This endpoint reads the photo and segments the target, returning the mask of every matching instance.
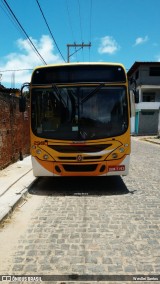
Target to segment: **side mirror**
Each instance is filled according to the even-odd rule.
[[[132,90],[134,95],[135,101],[135,103],[139,103],[139,91],[135,89],[137,88],[136,80],[132,78],[128,80],[130,81],[129,82],[131,86],[133,83],[134,86]]]
[[[136,104],[139,103],[139,91],[135,91],[134,93],[135,97],[135,102]]]
[[[19,111],[21,112],[25,112],[26,108],[26,98],[24,96],[20,96],[19,99]]]
[[[26,110],[26,102],[28,98],[29,100],[29,87],[30,87],[29,83],[24,83],[22,86],[21,90],[21,94],[19,98],[19,111],[21,112],[25,112]]]

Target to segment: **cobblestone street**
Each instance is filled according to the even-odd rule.
[[[138,138],[132,137],[132,150],[130,168],[130,172],[127,177],[77,178],[59,179],[61,178],[40,178],[30,187],[27,199],[27,204],[15,211],[10,221],[1,228],[0,233],[2,234],[5,227],[12,226],[11,221],[16,222],[16,215],[20,214],[23,219],[23,207],[28,206],[33,198],[39,199],[39,204],[34,210],[27,223],[22,235],[16,239],[14,248],[11,253],[11,259],[6,261],[6,267],[0,274],[15,274],[24,275],[28,274],[39,275],[62,275],[66,274],[113,275],[160,275],[160,172],[160,146],[142,141]],[[17,235],[13,225],[12,234]]]

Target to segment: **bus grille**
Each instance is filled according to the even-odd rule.
[[[49,147],[56,151],[60,153],[94,153],[102,151],[111,146],[113,145],[111,144],[105,144],[89,145],[81,144],[83,145],[78,145],[74,144],[76,145],[48,145],[48,147]]]
[[[66,156],[67,157],[62,156],[57,158],[60,160],[64,161],[67,160],[65,161],[69,160],[73,161],[77,161],[77,156],[75,157],[76,156],[71,157],[70,155],[70,157]],[[98,160],[102,158],[102,156],[84,156],[83,158],[83,162],[85,160],[93,160],[91,161],[95,160]]]
[[[63,165],[63,166],[65,170],[65,171],[70,172],[91,172],[96,170],[97,166],[97,164],[89,165],[65,165],[67,164]]]

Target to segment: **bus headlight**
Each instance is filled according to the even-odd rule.
[[[130,145],[127,143],[123,145],[126,147],[128,147]]]
[[[35,151],[36,147],[35,145],[34,145],[32,145],[32,149],[34,149]]]
[[[41,160],[52,161],[54,161],[54,159],[49,153],[44,150],[46,149],[40,148],[34,149],[32,146],[32,154],[31,152],[32,156],[34,156]]]
[[[125,151],[124,148],[120,147],[122,148],[119,148],[120,153],[123,153]]]
[[[46,161],[49,157],[47,154],[44,154],[43,157]]]
[[[113,153],[112,156],[112,158],[116,159],[117,157],[118,159],[118,154],[117,153]]]

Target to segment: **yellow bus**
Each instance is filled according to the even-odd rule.
[[[124,66],[118,63],[92,63],[70,63],[42,66],[34,69],[29,86],[30,92],[30,112],[31,123],[30,127],[31,137],[31,153],[34,176],[98,176],[127,175],[129,170],[130,148],[130,109],[127,77]],[[22,88],[21,105],[22,103],[21,111],[23,111],[23,105],[24,99],[23,94],[24,84]]]

